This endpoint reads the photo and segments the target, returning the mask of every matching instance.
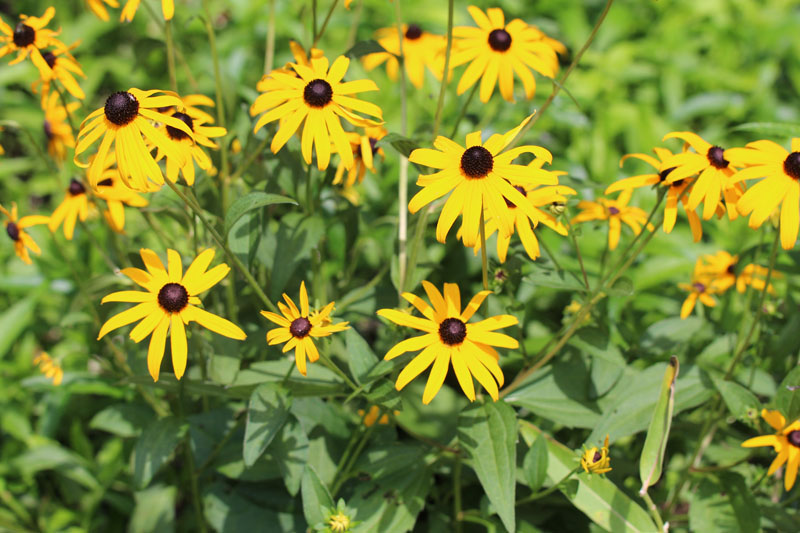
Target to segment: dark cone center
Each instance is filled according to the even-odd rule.
[[[724,157],[724,149],[718,146],[712,146],[707,153],[707,158],[711,165],[718,169],[728,168],[729,163]]]
[[[171,139],[176,140],[180,140],[184,139],[189,138],[189,135],[183,131],[177,128],[170,126],[166,126],[167,133]],[[190,131],[194,131],[193,128],[193,122],[192,118],[188,115],[180,112],[176,112],[171,116],[180,120],[186,124]]]
[[[789,154],[785,160],[783,165],[785,173],[796,180],[800,180],[800,152],[793,152]]]
[[[304,89],[304,99],[307,104],[312,107],[322,108],[331,102],[333,94],[331,85],[326,80],[320,79],[315,79],[308,83]]]
[[[370,147],[372,155],[375,155],[376,151],[376,144],[378,140],[378,139],[370,137],[369,140]]]
[[[518,206],[517,205],[511,202],[508,198],[504,197],[505,202],[508,208],[515,208]],[[526,192],[524,188],[520,186],[514,186],[514,188],[524,196],[526,196]]]
[[[48,140],[48,141],[52,139],[53,135],[52,127],[50,121],[46,120],[44,120],[43,125],[43,130]]]
[[[13,34],[13,43],[20,48],[28,46],[34,43],[36,35],[35,30],[22,22],[19,22],[15,27]]]
[[[68,189],[69,194],[73,196],[77,196],[85,193],[85,188],[82,183],[77,180],[73,178],[70,182]]]
[[[692,283],[694,288],[697,292],[701,293],[705,292],[706,288],[705,284],[698,282]]]
[[[411,40],[415,40],[420,38],[422,34],[422,29],[418,25],[414,24],[409,24],[405,33],[405,38]]]
[[[51,52],[46,52],[42,54],[42,55],[44,59],[48,65],[51,69],[55,67],[54,66],[56,62],[57,56]]]
[[[599,452],[595,452],[594,457],[593,455],[592,462],[595,463],[596,463],[601,460],[602,456],[603,455]]]
[[[300,317],[292,321],[289,328],[292,335],[297,338],[301,338],[305,337],[310,333],[312,326],[308,318],[304,317]]]
[[[607,208],[610,215],[618,215],[620,212],[621,211],[617,208],[612,206]]]
[[[439,334],[440,338],[443,343],[451,346],[461,344],[466,336],[466,326],[463,321],[457,318],[447,318],[440,323],[439,330]]]
[[[12,222],[8,222],[6,229],[7,233],[12,240],[17,241],[19,240],[19,228],[16,223]]]
[[[463,172],[470,178],[484,178],[493,168],[493,156],[487,149],[482,146],[474,146],[467,149],[462,155],[460,165]]]
[[[166,311],[170,313],[174,313],[179,312],[185,308],[188,303],[189,297],[187,290],[181,284],[175,283],[167,283],[159,291],[157,299],[160,306]]]
[[[505,52],[510,48],[512,41],[510,34],[505,29],[496,29],[489,33],[488,43],[493,50],[500,52]]]
[[[790,444],[796,447],[800,447],[800,430],[795,430],[791,432],[787,435],[787,439]]]
[[[663,170],[658,174],[660,182],[664,182],[672,171],[678,167],[672,167],[667,169]]]
[[[121,91],[112,94],[106,101],[104,109],[105,115],[109,121],[118,126],[123,126],[131,122],[137,117],[139,108],[139,103],[135,97],[129,92]]]
[[[111,178],[107,178],[97,183],[98,186],[105,186],[109,187],[113,186],[113,179]]]

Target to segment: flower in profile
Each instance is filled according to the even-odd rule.
[[[406,73],[411,83],[417,88],[422,88],[426,66],[438,80],[442,79],[444,67],[444,58],[443,54],[446,44],[445,37],[429,33],[416,24],[403,24],[401,28],[403,36],[402,43],[402,51]],[[378,52],[365,55],[362,59],[365,68],[369,71],[385,62],[389,78],[394,81],[398,78],[400,47],[400,41],[397,27],[387,27],[376,31],[375,38],[386,52]]]
[[[470,133],[466,136],[466,148],[443,136],[438,136],[434,142],[436,150],[421,148],[410,153],[409,161],[440,170],[434,174],[418,176],[417,185],[424,187],[410,200],[408,208],[411,213],[416,213],[419,209],[452,191],[443,208],[437,224],[436,239],[444,244],[448,233],[458,215],[462,216],[461,238],[465,246],[474,247],[479,238],[481,214],[486,210],[492,218],[496,218],[500,236],[510,236],[513,232],[515,222],[507,203],[515,205],[528,217],[535,221],[538,215],[533,206],[515,186],[557,185],[557,176],[542,169],[510,163],[521,154],[529,153],[549,163],[552,159],[551,152],[541,147],[529,145],[517,147],[502,153],[530,118],[529,116],[517,127],[505,134],[494,134],[485,142],[481,142],[481,131]]]
[[[726,151],[726,156],[734,165],[747,167],[737,172],[732,178],[733,183],[749,179],[765,178],[751,187],[741,196],[736,205],[740,215],[750,215],[749,224],[750,228],[759,228],[780,205],[780,237],[782,247],[787,250],[794,247],[800,226],[800,138],[793,138],[791,142],[791,153],[775,142],[764,140],[748,143],[745,148],[733,148]]]
[[[164,132],[174,144],[181,159],[177,160],[169,155],[159,146],[156,158],[157,162],[166,156],[166,177],[173,183],[177,182],[179,171],[183,176],[188,186],[193,185],[195,180],[195,162],[200,169],[207,171],[212,168],[212,161],[200,145],[211,148],[218,148],[217,144],[209,139],[226,135],[226,129],[221,127],[206,126],[204,119],[196,116],[194,118],[187,113],[175,112],[170,116],[183,122],[192,133],[192,136],[187,135],[184,131],[168,125],[162,126]]]
[[[136,268],[126,268],[121,272],[147,291],[119,291],[105,296],[101,302],[129,302],[137,305],[110,318],[104,323],[98,335],[98,340],[114,329],[139,321],[129,335],[136,344],[152,333],[147,356],[148,369],[154,381],[158,381],[161,363],[164,355],[167,336],[169,332],[174,373],[178,380],[183,376],[187,362],[187,340],[184,326],[193,321],[218,334],[238,340],[244,340],[247,336],[238,326],[197,306],[201,304],[198,294],[206,291],[221,281],[231,270],[224,262],[209,270],[207,270],[215,254],[214,249],[207,249],[199,254],[183,274],[180,254],[176,250],[167,249],[167,269],[154,251],[142,248],[140,254],[147,271]]]
[[[366,427],[370,427],[376,423],[380,425],[387,425],[389,422],[389,414],[387,412],[380,416],[381,410],[379,406],[373,404],[368,411],[361,409],[358,410],[358,414],[362,419],[363,423]]]
[[[64,372],[60,365],[45,352],[42,352],[33,359],[33,365],[38,366],[41,373],[45,375],[45,378],[52,379],[54,387],[62,384]]]
[[[67,189],[65,198],[49,218],[49,222],[48,227],[52,233],[63,223],[63,232],[66,239],[72,240],[74,234],[74,230],[77,220],[85,221],[88,217],[89,207],[93,205],[89,200],[85,186],[78,179],[72,178]]]
[[[658,184],[663,185],[667,185],[667,178],[674,168],[666,168],[663,162],[674,155],[671,151],[665,148],[656,147],[652,149],[656,155],[656,158],[648,154],[638,153],[625,154],[620,161],[620,169],[628,159],[638,159],[647,163],[655,169],[655,172],[633,176],[616,181],[610,185],[605,189],[604,194],[607,195],[627,189],[634,189]]]
[[[200,107],[215,107],[215,101],[208,96],[201,94],[189,94],[191,95],[179,96],[182,106],[170,106],[157,109],[159,112],[166,115],[172,115],[175,111],[180,111],[188,115],[194,120],[198,120],[208,124],[215,122],[215,117],[210,114]]]
[[[332,323],[325,323],[334,308],[335,303],[331,302],[317,312],[309,313],[309,307],[308,296],[304,281],[300,285],[300,309],[284,292],[283,297],[286,303],[278,302],[278,306],[283,316],[267,311],[261,311],[262,315],[272,322],[280,326],[269,331],[266,336],[267,343],[271,345],[285,343],[282,350],[285,353],[292,349],[295,349],[295,359],[296,365],[301,374],[305,376],[307,372],[306,355],[312,363],[319,359],[319,353],[313,339],[321,337],[329,336],[333,333],[349,329],[348,322]]]
[[[679,288],[689,292],[688,296],[683,303],[681,309],[681,319],[687,318],[692,312],[698,300],[707,307],[716,307],[716,300],[711,296],[724,292],[725,289],[721,289],[714,277],[708,275],[703,269],[702,259],[698,259],[693,272],[691,284],[682,283],[678,284]]]
[[[109,21],[109,16],[104,3],[113,8],[118,8],[119,4],[117,0],[86,0],[87,6],[97,17],[104,21]]]
[[[744,441],[740,446],[749,448],[767,446],[772,446],[777,455],[770,466],[767,475],[771,475],[783,465],[787,463],[784,479],[784,486],[787,491],[791,489],[795,482],[800,464],[800,418],[787,426],[785,417],[777,410],[762,409],[761,416],[777,433],[755,437]]]
[[[537,28],[515,18],[506,25],[503,11],[499,8],[490,8],[485,12],[472,5],[467,9],[478,27],[456,27],[453,31],[454,38],[451,67],[469,63],[457,85],[457,94],[462,94],[480,80],[479,98],[484,103],[489,100],[498,81],[502,97],[509,102],[514,102],[514,73],[521,79],[528,100],[535,95],[536,83],[530,68],[552,79],[558,71],[558,60],[556,52],[563,53],[565,49],[561,43],[549,38]]]
[[[504,376],[498,363],[499,355],[493,346],[515,349],[519,346],[517,340],[494,330],[518,324],[518,320],[512,315],[499,315],[474,323],[467,323],[491,291],[484,290],[476,294],[462,311],[459,287],[455,284],[444,283],[444,296],[430,282],[422,281],[423,286],[432,305],[412,293],[402,293],[403,298],[413,305],[424,317],[417,317],[405,312],[392,309],[377,310],[378,315],[399,325],[415,328],[425,334],[401,341],[387,352],[384,359],[390,360],[406,352],[421,350],[400,373],[396,382],[396,389],[400,390],[430,366],[433,366],[423,393],[422,404],[428,404],[436,396],[444,381],[451,363],[461,389],[471,402],[475,399],[473,377],[479,382],[494,400],[498,400],[498,387],[504,384]]]
[[[121,12],[120,18],[120,22],[131,22],[133,19],[139,6],[141,0],[128,0]],[[174,15],[174,0],[161,0],[162,11],[165,22],[172,19]]]
[[[74,74],[85,78],[84,73],[74,57],[70,54],[68,49],[56,49],[56,50],[44,52],[42,55],[49,68],[47,73],[42,73],[41,78],[32,84],[32,88],[33,92],[38,92],[41,85],[43,109],[50,92],[51,83],[56,79],[73,96],[78,99],[84,99],[85,95],[75,79]]]
[[[107,98],[105,106],[91,113],[81,124],[74,160],[75,164],[83,168],[89,168],[88,177],[90,185],[94,188],[100,179],[106,159],[110,153],[115,153],[120,175],[129,188],[139,191],[153,190],[150,180],[158,185],[163,185],[163,175],[143,138],[183,166],[185,158],[176,143],[163,132],[154,127],[151,122],[161,123],[180,131],[192,139],[194,134],[183,121],[159,112],[159,108],[183,105],[175,93],[155,90],[143,91],[132,87],[127,91],[116,92]],[[102,136],[97,154],[90,164],[81,162],[77,157]]]
[[[52,92],[43,103],[45,117],[43,125],[43,129],[47,140],[47,145],[48,153],[54,158],[59,161],[63,161],[66,157],[66,147],[75,147],[75,141],[71,127],[67,122],[68,114],[72,114],[81,104],[77,102],[68,103],[66,109],[59,101],[59,96],[56,92]]]
[[[16,202],[12,202],[10,212],[0,205],[0,213],[6,216],[5,225],[6,232],[8,236],[14,243],[15,252],[20,259],[27,264],[33,263],[27,250],[29,250],[40,256],[41,252],[39,247],[33,239],[24,230],[35,225],[46,224],[49,222],[49,217],[41,215],[29,215],[18,219],[18,211]]]
[[[354,163],[352,167],[346,168],[342,160],[337,168],[333,183],[335,185],[343,183],[346,188],[352,187],[356,182],[360,183],[363,181],[367,168],[375,174],[374,159],[376,154],[382,158],[386,155],[381,147],[375,148],[376,142],[388,134],[388,131],[382,126],[365,127],[363,135],[355,132],[346,132],[348,140],[354,159]],[[347,171],[347,178],[343,181],[345,173]]]
[[[608,245],[609,250],[615,250],[618,245],[621,232],[621,226],[623,222],[631,228],[636,236],[640,233],[643,225],[647,222],[649,231],[655,230],[647,221],[647,215],[640,207],[628,206],[632,193],[632,189],[624,189],[616,199],[600,198],[596,201],[580,201],[577,207],[583,210],[571,220],[572,224],[596,220],[607,220],[609,224]]]
[[[600,449],[593,447],[584,451],[580,462],[582,467],[587,474],[604,474],[611,471],[609,452],[609,436],[606,434],[604,444]]]
[[[118,233],[124,232],[125,216],[124,205],[135,207],[144,207],[148,205],[148,200],[124,185],[115,166],[115,157],[109,157],[101,178],[94,190],[95,195],[105,201],[108,208],[104,215],[110,227]]]
[[[354,161],[347,137],[341,125],[340,117],[357,126],[374,126],[379,124],[354,113],[359,112],[382,119],[382,112],[377,105],[350,96],[356,93],[379,90],[373,81],[364,79],[346,82],[341,81],[346,73],[350,60],[341,55],[330,66],[326,57],[312,57],[310,67],[294,63],[290,64],[297,76],[275,70],[260,81],[256,87],[263,93],[257,97],[250,109],[251,116],[264,113],[258,120],[254,128],[255,134],[267,123],[277,120],[281,121],[277,132],[271,142],[271,151],[276,154],[304,122],[301,139],[301,152],[306,163],[310,165],[312,160],[312,145],[316,145],[317,165],[320,170],[326,169],[330,161],[331,143],[340,155],[346,168],[352,168]]]
[[[47,8],[42,17],[34,17],[21,14],[20,20],[13,29],[0,18],[0,57],[18,51],[17,57],[8,64],[10,65],[17,64],[29,56],[43,78],[50,69],[40,50],[51,46],[57,49],[66,49],[65,45],[55,37],[59,32],[45,28],[55,15],[55,8],[51,6]]]

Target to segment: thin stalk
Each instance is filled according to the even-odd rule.
[[[52,85],[58,93],[62,105],[72,132],[73,136],[77,136],[78,132],[74,124],[71,114],[68,109],[68,105],[63,91],[57,82],[53,82]]]
[[[112,272],[118,271],[118,268],[107,254],[105,249],[101,246],[89,229],[83,220],[78,219],[78,223],[87,235],[91,245],[97,250],[103,260]]]
[[[479,85],[477,82],[470,91],[459,112],[459,114],[456,119],[452,130],[450,136],[452,138],[456,137],[460,123],[466,114],[468,107],[477,91]]]
[[[515,502],[515,506],[521,505],[543,498],[554,492],[565,482],[575,474],[579,472],[581,468],[580,464],[572,470],[557,482],[546,489],[533,493],[530,495]]]
[[[312,166],[310,163],[308,166],[306,178],[306,209],[309,215],[313,215],[314,211],[313,186],[312,185],[313,178],[312,173]]]
[[[339,376],[350,388],[354,390],[358,389],[358,386],[348,377],[346,373],[339,368],[332,360],[328,354],[324,350],[320,352],[320,360],[323,365],[324,366]]]
[[[549,247],[543,239],[539,241],[539,245],[545,252],[548,257],[553,263],[557,271],[559,272],[564,270],[556,258],[556,256]]]
[[[35,139],[32,133],[26,128],[18,125],[17,128],[26,135],[33,146],[39,157],[53,172],[55,174],[59,174],[59,169],[55,162],[45,153],[40,144],[40,140]]]
[[[311,0],[312,18],[312,30],[311,34],[314,42],[316,41],[317,29],[317,0]],[[312,47],[313,49],[313,44]]]
[[[173,36],[172,29],[172,20],[167,20],[164,25],[167,56],[167,63],[171,89],[176,93],[178,93],[178,88],[175,65],[175,57]]]
[[[194,456],[192,451],[188,431],[183,446],[190,487],[190,492],[193,506],[195,513],[198,530],[201,533],[206,533],[207,529],[201,501],[199,494],[198,479],[197,472],[195,468]]]
[[[424,235],[424,231],[426,227],[428,217],[434,208],[434,204],[431,204],[423,210],[417,221],[414,238],[411,245],[410,250],[407,273],[414,272],[416,268],[418,253]],[[404,284],[400,285],[403,290],[408,290],[408,283],[409,277],[407,274]]]
[[[311,48],[315,48],[317,45],[319,40],[325,32],[333,12],[338,3],[338,0],[333,0],[332,4],[327,13],[319,32],[314,31],[314,38],[313,43]],[[316,27],[316,9],[315,11],[315,29]],[[310,49],[309,52],[310,55]]]
[[[345,47],[346,50],[349,50],[355,44],[357,36],[357,32],[361,16],[363,9],[363,0],[358,0],[357,6],[351,18],[351,23],[347,41]]]
[[[267,74],[273,70],[275,46],[275,0],[269,0],[269,8],[268,21],[265,50],[265,62],[264,73]]]
[[[331,489],[331,494],[332,498],[335,498],[338,492],[349,477],[350,471],[360,455],[369,440],[370,437],[379,424],[377,422],[364,431],[360,440],[348,459],[342,470],[337,471],[337,478]],[[378,418],[382,417],[383,410],[378,414]]]
[[[455,531],[459,533],[463,531],[462,516],[462,506],[461,479],[462,463],[460,455],[456,455],[454,459],[453,474],[453,490],[454,494],[453,503],[453,522],[455,526]]]
[[[664,522],[661,516],[658,511],[657,507],[647,492],[639,492],[641,497],[645,500],[648,511],[658,527],[659,531],[664,531]]]
[[[452,47],[453,33],[454,0],[448,0],[448,17],[447,22],[445,58],[443,75],[439,93],[435,115],[433,133],[433,139],[437,137],[440,125],[446,90],[448,84],[450,63]]]
[[[408,215],[407,199],[408,189],[408,159],[401,155],[400,159],[398,189],[398,266],[399,282],[398,299],[402,292],[407,275],[407,237]],[[403,44],[402,16],[399,1],[394,3],[399,46],[399,60],[401,104],[401,134],[407,137],[407,84],[405,68],[405,58]]]
[[[235,182],[249,167],[253,162],[263,151],[272,140],[269,136],[259,143],[259,145],[252,152],[248,154],[244,160],[232,175],[230,179],[231,182]]]
[[[584,282],[587,290],[590,290],[590,286],[587,274],[582,257],[575,233],[569,219],[569,216],[565,216],[566,225],[572,241],[581,270]]]
[[[489,290],[488,279],[488,263],[486,246],[485,225],[484,212],[482,208],[481,210],[479,227],[480,229],[481,251],[482,280],[484,290]]]

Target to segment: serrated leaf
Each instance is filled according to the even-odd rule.
[[[379,361],[376,356],[367,343],[353,327],[345,331],[345,341],[347,352],[347,359],[350,370],[357,384],[362,384],[370,371]]]
[[[656,483],[661,477],[664,456],[669,435],[674,407],[675,384],[679,373],[679,365],[677,357],[672,356],[665,372],[662,385],[646,436],[644,447],[640,459],[639,469],[642,486],[640,493],[646,493],[649,487]]]
[[[517,420],[514,409],[503,401],[471,405],[459,415],[458,436],[461,446],[468,452],[472,462],[472,466],[487,496],[508,531],[515,531],[515,488]]]
[[[797,366],[786,376],[780,385],[776,394],[776,403],[778,408],[783,414],[788,422],[800,418],[800,366]]]
[[[321,508],[329,508],[335,505],[328,489],[322,482],[315,470],[311,465],[305,465],[301,486],[301,490],[303,509],[303,513],[308,524],[312,527],[324,521],[325,517],[321,512]]]
[[[526,454],[523,463],[523,470],[526,480],[531,491],[535,492],[541,487],[547,478],[548,458],[547,442],[544,436],[540,435],[533,443]]]
[[[361,57],[368,54],[384,52],[385,53],[389,53],[375,40],[366,40],[364,41],[360,41],[354,44],[344,55],[354,59]]]
[[[177,417],[166,417],[155,421],[143,431],[135,446],[133,466],[134,470],[134,485],[139,488],[145,488],[162,466],[166,464],[183,437],[187,428]]]
[[[287,390],[275,383],[265,383],[258,386],[250,395],[243,447],[243,458],[246,466],[251,467],[264,452],[283,426],[288,417],[292,399]]]
[[[268,193],[261,191],[255,191],[237,199],[228,209],[225,216],[225,234],[226,236],[235,223],[247,212],[258,208],[276,204],[291,204],[298,205],[296,201],[288,197],[280,195]]]

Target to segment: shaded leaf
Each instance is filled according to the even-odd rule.
[[[176,487],[157,485],[135,493],[135,505],[128,528],[128,533],[168,533],[175,530],[175,502],[177,491]]]
[[[541,435],[534,440],[533,444],[529,449],[523,461],[523,471],[530,490],[534,492],[538,490],[543,484],[547,478],[548,456],[547,442],[545,436]]]
[[[227,235],[234,225],[246,212],[263,207],[276,204],[289,204],[298,205],[296,201],[288,197],[276,194],[267,193],[262,191],[255,191],[237,199],[228,209],[225,215],[225,235]]]
[[[314,469],[311,465],[305,465],[304,472],[302,478],[301,490],[303,507],[303,513],[308,524],[312,526],[324,521],[325,516],[322,514],[321,507],[331,507],[335,505],[328,489],[322,482]]]
[[[133,466],[134,470],[134,483],[136,487],[143,488],[147,486],[158,471],[169,459],[185,433],[187,425],[181,423],[177,417],[166,417],[155,421],[143,431],[135,446]]]
[[[748,419],[748,413],[752,410],[758,411],[760,403],[755,395],[751,391],[735,382],[729,381],[714,377],[713,381],[721,395],[730,413],[738,419]]]
[[[384,52],[389,53],[375,40],[369,39],[371,40],[360,41],[354,44],[344,55],[354,59],[361,57],[368,54]]]
[[[661,387],[647,432],[643,449],[640,458],[639,470],[642,486],[640,493],[647,492],[648,488],[657,482],[661,476],[664,456],[668,439],[673,415],[675,394],[675,385],[679,372],[679,365],[677,357],[672,356],[665,372]]]
[[[264,452],[287,420],[292,399],[287,390],[275,383],[265,383],[257,387],[250,396],[243,447],[243,458],[246,466],[251,467]]]
[[[419,148],[419,143],[402,135],[395,133],[390,133],[378,140],[375,144],[376,149],[383,146],[389,145],[400,154],[406,157],[408,157],[414,149]]]
[[[365,340],[361,336],[356,329],[352,327],[345,331],[345,339],[347,354],[346,358],[351,372],[357,384],[362,384],[372,368],[380,361],[378,359]]]
[[[776,396],[776,403],[778,408],[784,415],[787,421],[791,421],[800,418],[800,366],[796,366],[784,379],[778,388]]]

